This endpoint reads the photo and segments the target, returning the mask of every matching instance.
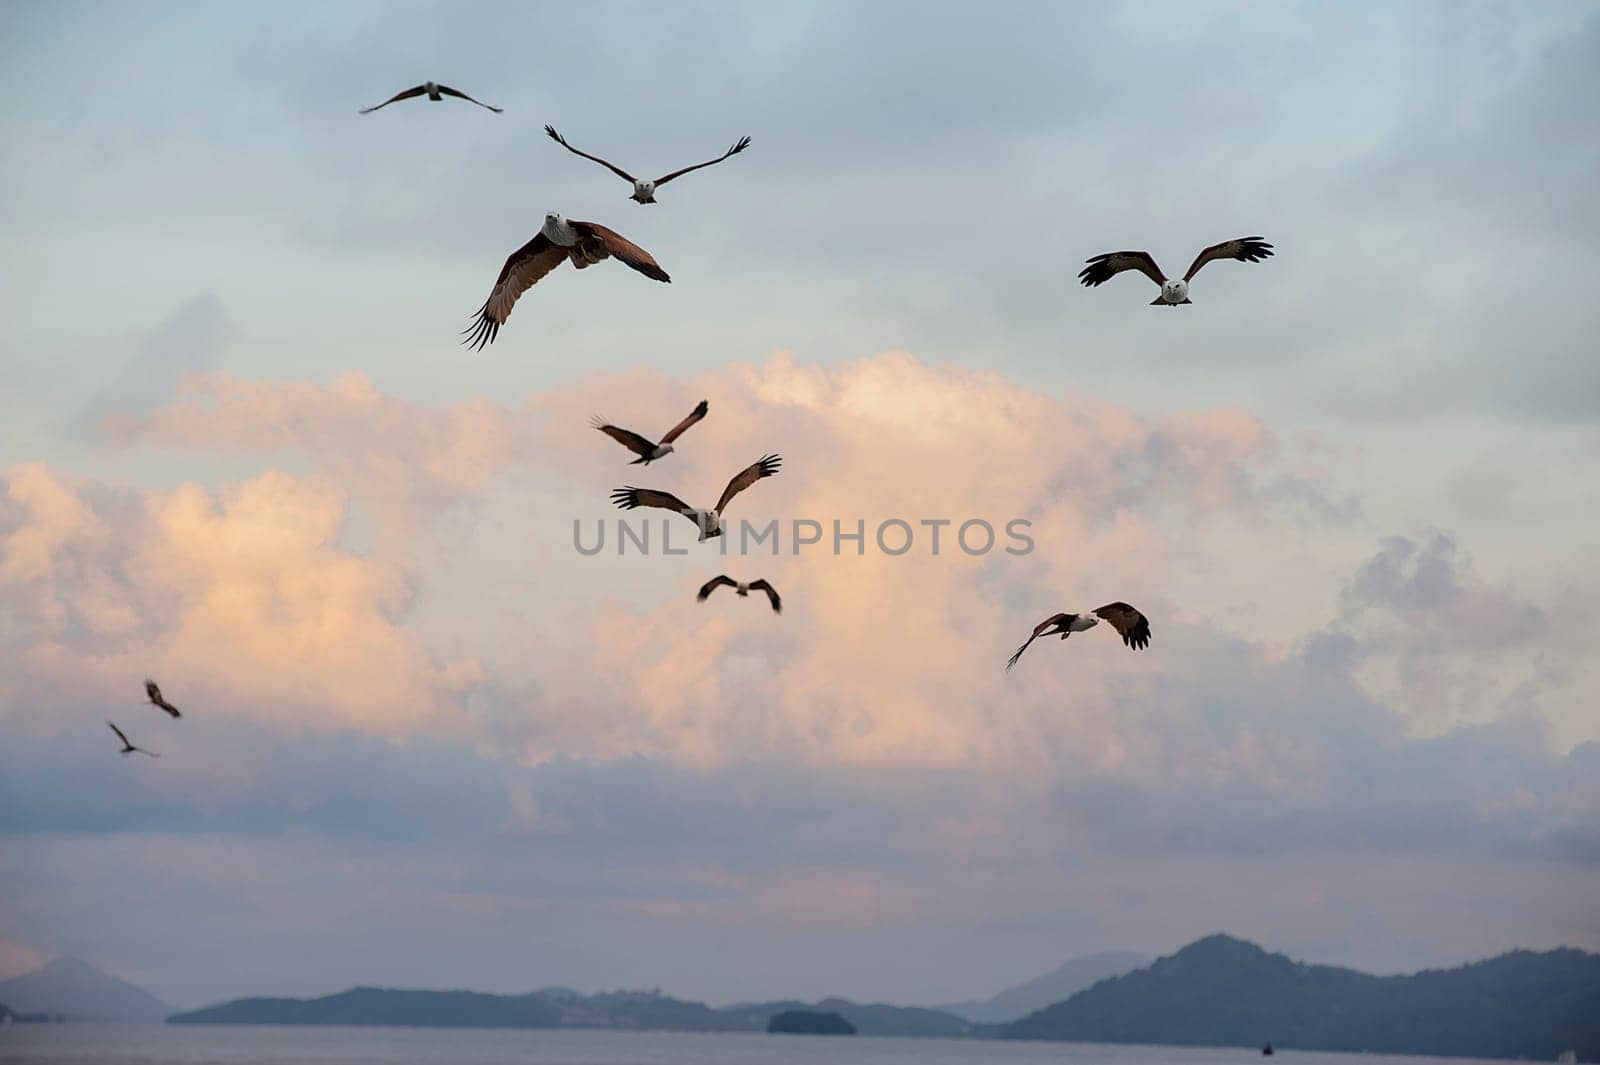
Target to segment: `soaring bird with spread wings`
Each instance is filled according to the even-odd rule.
[[[153,705],[165,711],[173,718],[178,718],[182,716],[178,708],[166,700],[158,684],[154,680],[149,679],[145,680],[145,689],[148,701]]]
[[[156,753],[133,745],[125,734],[113,723],[109,721],[106,723],[124,745],[119,753],[125,756],[132,753],[143,753],[151,757],[161,757]]]
[[[603,166],[633,185],[634,190],[630,198],[642,205],[656,203],[654,195],[657,188],[677,178],[696,170],[717,164],[746,149],[750,143],[749,136],[743,136],[722,155],[714,159],[679,169],[653,181],[641,180],[604,159],[577,149],[551,126],[546,124],[545,131],[555,141],[575,154]]]
[[[1128,647],[1136,650],[1145,648],[1150,643],[1151,631],[1148,619],[1132,606],[1120,601],[1105,605],[1088,614],[1058,613],[1046,619],[1035,627],[1029,638],[1008,660],[1006,668],[1008,672],[1036,638],[1058,635],[1064,640],[1075,632],[1085,631],[1096,626],[1100,620],[1105,620],[1117,630]]]
[[[714,509],[708,510],[692,507],[671,493],[629,486],[615,490],[610,497],[619,509],[629,510],[639,507],[663,509],[684,515],[696,523],[700,542],[724,534],[720,515],[736,495],[760,479],[776,475],[782,460],[777,454],[768,454],[749,466],[730,480]]]
[[[697,594],[697,601],[705,601],[718,587],[725,586],[733,587],[739,597],[748,597],[749,592],[753,590],[765,592],[775,613],[781,613],[781,599],[778,592],[763,578],[749,583],[736,581],[725,575],[719,575],[704,584]]]
[[[568,220],[556,213],[548,213],[538,235],[508,257],[473,325],[464,331],[467,346],[480,350],[494,340],[522,293],[569,258],[579,270],[612,257],[653,280],[669,283],[671,279],[649,253],[612,230],[598,223]]]
[[[1124,270],[1138,270],[1158,285],[1162,291],[1150,304],[1172,306],[1192,303],[1188,296],[1189,283],[1204,265],[1214,260],[1228,259],[1254,263],[1274,255],[1273,246],[1258,237],[1244,237],[1212,245],[1199,254],[1181,279],[1167,279],[1153,258],[1145,251],[1122,251],[1102,254],[1087,260],[1088,265],[1077,276],[1086,287],[1097,287]]]
[[[504,109],[483,103],[455,89],[429,81],[401,92],[380,104],[359,110],[359,114],[368,114],[387,106],[392,103],[426,94],[428,99],[436,102],[441,100],[444,95],[465,100],[496,113],[501,113]]]
[[[702,400],[693,411],[663,436],[659,444],[653,443],[639,434],[609,423],[597,416],[590,424],[639,456],[631,464],[641,464],[645,465],[674,451],[674,441],[692,426],[705,417],[708,412],[708,401]]]

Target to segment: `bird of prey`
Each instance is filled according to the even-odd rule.
[[[591,421],[594,427],[639,456],[631,464],[647,464],[666,455],[675,450],[673,442],[708,413],[708,401],[702,400],[693,411],[663,436],[659,444],[653,443],[641,435],[606,422],[598,416]]]
[[[652,181],[638,179],[610,162],[575,148],[550,125],[545,125],[545,131],[555,141],[573,153],[603,166],[633,185],[633,192],[630,198],[641,205],[657,203],[653,195],[657,188],[679,177],[696,170],[714,165],[746,149],[750,143],[749,136],[743,136],[722,155],[714,159],[679,169]]]
[[[1145,648],[1150,643],[1151,631],[1148,619],[1132,606],[1120,601],[1105,605],[1088,614],[1058,613],[1046,619],[1035,627],[1029,638],[1009,659],[1006,666],[1007,672],[1014,666],[1031,643],[1039,637],[1058,635],[1065,641],[1073,632],[1085,631],[1097,625],[1100,620],[1105,620],[1117,630],[1128,647],[1136,650]]]
[[[565,219],[557,213],[549,213],[537,235],[507,258],[489,295],[471,327],[464,331],[467,346],[480,349],[494,340],[520,295],[568,258],[579,270],[612,257],[653,280],[669,283],[671,279],[649,253],[612,230],[597,223]]]
[[[749,583],[738,582],[725,575],[720,575],[703,584],[697,595],[697,601],[705,601],[715,589],[721,586],[734,587],[737,595],[746,598],[751,590],[763,591],[767,596],[775,613],[781,613],[781,600],[778,592],[763,578]]]
[[[444,95],[462,99],[500,114],[504,109],[483,103],[455,89],[430,81],[422,84],[401,92],[380,104],[371,107],[360,109],[358,113],[363,114],[374,112],[392,103],[426,94],[427,98],[432,101],[440,101]]]
[[[1158,285],[1162,291],[1150,304],[1172,306],[1192,303],[1188,296],[1189,283],[1205,264],[1214,260],[1229,259],[1253,263],[1273,256],[1273,246],[1258,237],[1243,237],[1210,246],[1199,254],[1181,279],[1167,279],[1152,257],[1145,251],[1122,251],[1102,254],[1087,260],[1088,265],[1077,276],[1086,287],[1096,287],[1123,271],[1135,269],[1143,273]]]
[[[143,753],[151,757],[161,757],[157,753],[136,746],[131,743],[123,732],[114,724],[114,723],[107,721],[108,725],[122,743],[123,747],[119,753],[125,756],[131,753]]]
[[[691,507],[671,493],[629,486],[613,491],[611,498],[615,505],[624,510],[645,507],[663,509],[684,515],[696,524],[701,542],[723,534],[721,515],[725,508],[736,495],[760,479],[776,475],[782,460],[777,454],[768,454],[749,466],[730,480],[714,509],[708,510]]]
[[[178,708],[165,699],[158,684],[153,679],[146,679],[145,684],[145,689],[148,701],[153,705],[165,711],[173,718],[178,718],[182,716]]]

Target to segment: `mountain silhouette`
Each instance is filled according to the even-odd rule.
[[[1212,935],[1138,970],[1103,982],[1010,1025],[1004,1034],[1013,1038],[1184,1045],[1259,1046],[1269,1041],[1278,1048],[1553,1060],[1565,1049],[1575,1049],[1580,1060],[1600,1058],[1600,956],[1569,948],[1545,952],[1516,951],[1459,968],[1381,977],[1332,966],[1303,964],[1227,935]]]
[[[137,986],[107,974],[78,958],[62,957],[26,974],[0,982],[0,998],[18,1015],[46,1015],[73,1020],[142,1023],[159,1023],[173,1012],[173,1008]]]

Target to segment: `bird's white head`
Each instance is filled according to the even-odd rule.
[[[714,511],[691,508],[689,513],[699,526],[700,530],[699,541],[703,542],[708,539],[722,535],[723,531],[719,516]]]
[[[660,458],[675,451],[675,445],[668,443],[663,444],[657,444],[655,457]]]
[[[438,85],[430,80],[424,83],[424,91],[428,94],[433,95],[438,93],[439,87]]]
[[[572,247],[576,242],[576,235],[565,219],[559,213],[551,212],[546,214],[544,222],[541,228],[543,235],[553,243],[563,247]]]
[[[1181,279],[1169,279],[1162,284],[1162,295],[1165,302],[1176,304],[1187,298],[1188,288],[1187,282]]]
[[[653,194],[657,184],[653,181],[635,181],[633,199],[642,204],[656,202]]]

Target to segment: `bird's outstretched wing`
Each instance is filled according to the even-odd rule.
[[[631,183],[635,183],[637,179],[619,167],[603,159],[580,150],[573,146],[551,126],[547,124],[545,130],[548,136],[573,153],[605,167],[618,176]]]
[[[598,223],[569,220],[569,224],[580,236],[599,243],[606,253],[646,276],[661,282],[670,283],[671,278],[656,262],[649,253],[609,228]]]
[[[145,688],[149,702],[168,713],[172,717],[176,719],[182,716],[178,708],[166,700],[158,684],[151,679],[146,679]]]
[[[360,109],[358,113],[365,114],[373,112],[395,102],[421,95],[426,92],[426,84],[420,84],[412,88],[402,91],[382,103],[366,108]]]
[[[682,500],[668,492],[627,486],[613,491],[610,496],[614,504],[621,509],[628,510],[640,507],[662,509],[682,513],[692,509]]]
[[[760,579],[748,584],[749,589],[764,591],[768,597],[774,612],[781,613],[781,599],[778,592],[764,579]]]
[[[500,114],[504,109],[483,103],[462,92],[441,84],[436,87],[441,94],[462,99]]]
[[[714,159],[679,169],[657,179],[654,185],[658,187],[695,170],[714,165],[746,149],[750,143],[750,136],[743,136],[722,155]]]
[[[720,575],[703,584],[696,595],[697,601],[705,601],[713,591],[722,586],[736,587],[737,582],[725,575]]]
[[[1191,280],[1206,263],[1219,259],[1230,259],[1247,262],[1257,262],[1274,255],[1273,246],[1257,236],[1234,239],[1213,245],[1203,250],[1196,258],[1184,276],[1184,282]]]
[[[1102,606],[1094,611],[1095,615],[1112,625],[1120,634],[1125,644],[1130,648],[1138,650],[1147,647],[1151,638],[1151,629],[1147,618],[1139,611],[1128,604],[1119,601]]]
[[[474,324],[464,331],[466,346],[479,350],[493,341],[521,294],[567,259],[566,250],[554,244],[541,232],[507,258],[487,299],[475,318]]]
[[[1053,634],[1052,630],[1053,626],[1069,624],[1075,615],[1063,613],[1058,613],[1044,620],[1034,628],[1029,638],[1009,659],[1006,666],[1006,672],[1010,671],[1033,641],[1042,635]]]
[[[661,440],[662,445],[672,443],[687,430],[707,415],[709,407],[707,400],[702,400],[691,413],[665,434]]]
[[[1167,280],[1157,263],[1146,251],[1119,251],[1098,255],[1086,261],[1088,265],[1078,273],[1079,281],[1087,287],[1096,287],[1123,271],[1134,269],[1144,274],[1159,286]]]
[[[719,516],[734,496],[760,479],[776,475],[781,464],[781,458],[775,454],[770,454],[763,457],[743,470],[730,480],[716,506],[715,511]]]
[[[108,720],[107,725],[116,735],[125,747],[131,747],[132,745],[124,733],[113,723]]]
[[[650,441],[636,433],[609,423],[597,416],[590,421],[592,426],[641,457],[647,457],[654,451],[655,445]]]

